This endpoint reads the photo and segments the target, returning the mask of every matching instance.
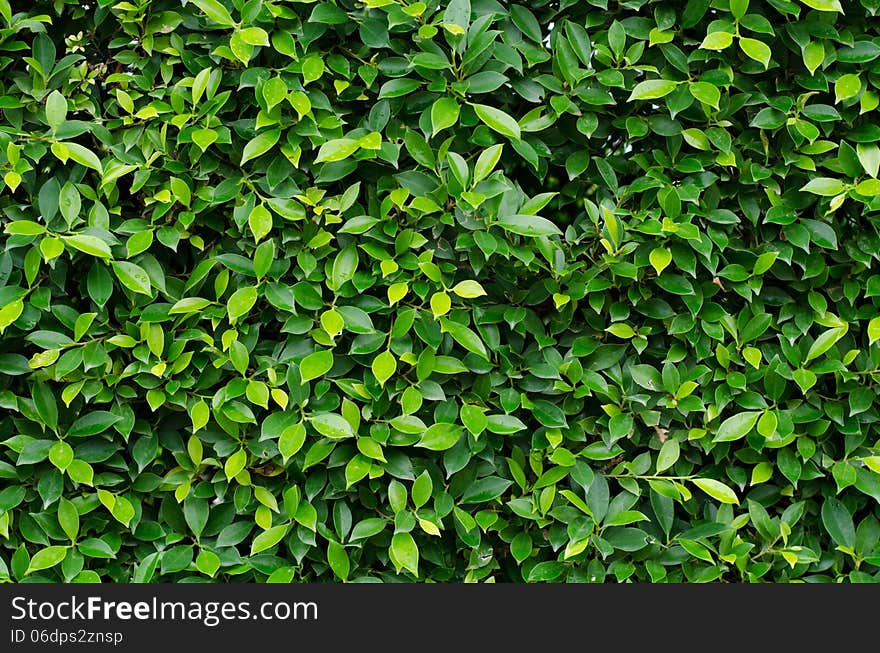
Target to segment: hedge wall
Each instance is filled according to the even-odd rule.
[[[868,582],[880,579],[880,444],[876,401],[880,376],[880,207],[878,97],[880,82],[880,0],[661,0],[538,0],[528,5],[482,0],[336,0],[325,2],[274,0],[0,0],[0,223],[0,578],[20,582],[560,581],[577,582]]]

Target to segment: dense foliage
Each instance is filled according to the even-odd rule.
[[[0,494],[0,577],[17,581],[689,581],[871,581],[880,579],[880,446],[876,400],[880,378],[880,210],[878,91],[880,87],[880,0],[642,0],[432,1],[384,0],[0,0]]]

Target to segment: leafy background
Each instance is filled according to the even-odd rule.
[[[492,0],[299,2],[282,0],[0,0],[0,222],[0,577],[17,582],[420,581],[870,582],[880,578],[880,454],[878,450],[880,149],[877,119],[880,48],[876,0],[555,1],[514,4]]]

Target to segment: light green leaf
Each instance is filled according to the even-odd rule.
[[[248,218],[248,224],[255,241],[257,243],[263,238],[267,236],[271,231],[273,224],[272,216],[268,209],[261,204],[257,204],[251,211]]]
[[[327,556],[328,564],[336,577],[343,581],[347,580],[350,570],[350,560],[344,547],[340,544],[332,540],[328,542]]]
[[[230,297],[227,302],[227,312],[230,322],[234,323],[241,317],[248,313],[256,302],[257,296],[257,290],[255,286],[246,286],[235,291]]]
[[[259,27],[246,27],[248,28],[241,29],[239,33],[243,41],[249,45],[260,46],[269,46],[269,40],[267,32]]]
[[[57,514],[59,523],[62,529],[71,541],[76,540],[79,530],[80,523],[78,510],[73,502],[64,497],[60,497]]]
[[[252,541],[250,555],[255,555],[276,545],[285,537],[290,527],[290,524],[281,524],[272,527],[256,535]]]
[[[442,97],[434,102],[431,109],[432,130],[435,135],[444,129],[454,126],[458,121],[460,110],[458,102],[452,98],[448,97]]]
[[[125,261],[113,261],[111,264],[115,274],[122,284],[134,292],[151,296],[152,290],[150,280],[146,271],[138,265]]]
[[[478,335],[468,327],[452,320],[444,318],[440,318],[442,332],[450,334],[455,341],[469,351],[474,353],[480,356],[486,360],[490,360],[484,344]]]
[[[190,2],[200,8],[205,14],[209,18],[215,22],[230,27],[235,26],[235,22],[226,8],[217,0],[190,0]]]
[[[802,191],[824,196],[834,196],[840,194],[845,189],[845,185],[841,180],[825,177],[819,177],[813,179],[804,186],[799,189]]]
[[[819,11],[845,13],[839,0],[799,0],[805,5]]]
[[[301,68],[303,76],[303,84],[304,86],[314,81],[317,81],[324,74],[325,66],[323,59],[318,55],[313,55],[308,57],[307,57],[302,61]]]
[[[501,157],[503,150],[503,144],[496,144],[482,151],[478,157],[474,167],[473,180],[474,185],[486,178],[494,169]]]
[[[345,418],[337,414],[331,413],[319,413],[308,418],[313,427],[322,435],[330,439],[336,440],[354,437],[356,435],[351,425]]]
[[[714,108],[718,109],[721,95],[718,87],[713,84],[706,82],[690,82],[689,87],[690,94],[700,101]]]
[[[825,57],[825,50],[822,41],[812,41],[803,48],[803,61],[812,76],[824,61]]]
[[[334,359],[332,350],[320,350],[306,356],[300,363],[300,374],[302,382],[305,383],[326,374],[333,367]]]
[[[503,111],[487,105],[479,104],[472,104],[473,107],[479,119],[492,129],[503,135],[515,140],[519,140],[521,136],[520,128],[515,119]]]
[[[649,262],[655,270],[659,276],[672,260],[672,254],[666,247],[657,247],[652,250],[649,255]]]
[[[880,195],[880,180],[876,179],[869,179],[861,181],[854,190],[861,195],[871,197]]]
[[[658,474],[672,467],[678,460],[680,453],[680,446],[678,441],[674,438],[669,438],[662,446],[657,458],[656,468]]]
[[[718,31],[707,34],[700,46],[701,49],[716,50],[722,50],[732,45],[734,37],[733,33]]]
[[[371,365],[371,369],[379,384],[383,386],[388,379],[394,374],[397,368],[397,361],[393,354],[386,349],[375,357]]]
[[[415,446],[424,448],[435,451],[443,451],[449,449],[454,446],[461,436],[463,431],[462,427],[458,425],[449,423],[436,423],[429,427]]]
[[[49,546],[35,553],[31,560],[26,572],[28,574],[50,568],[60,563],[65,557],[69,548],[69,546]]]
[[[453,292],[460,297],[469,299],[487,295],[486,292],[478,282],[473,280],[466,280],[458,283],[452,289]]]
[[[202,310],[213,303],[209,300],[199,297],[189,297],[178,300],[169,310],[169,314],[179,314],[184,313],[197,312]]]
[[[281,129],[274,129],[259,134],[245,145],[240,163],[241,165],[264,154],[277,144],[280,138],[281,133]]]
[[[63,240],[74,248],[87,254],[101,258],[111,258],[112,254],[110,249],[106,242],[101,239],[94,236],[83,234],[77,234],[70,236],[62,236]]]
[[[655,80],[648,80],[641,82],[634,87],[627,101],[644,100],[658,99],[663,97],[674,91],[678,84],[675,80],[657,79]]]
[[[848,332],[847,327],[836,327],[827,330],[818,336],[812,344],[804,361],[806,363],[820,356],[826,352],[839,340]]]
[[[103,174],[102,165],[97,155],[87,148],[77,143],[69,142],[64,142],[63,144],[67,151],[68,156],[73,160],[80,164],[95,170],[100,174]]]
[[[880,340],[880,317],[876,317],[871,319],[869,323],[867,328],[867,332],[869,339],[870,344],[873,344],[875,341]]]
[[[735,491],[722,482],[712,479],[705,479],[699,478],[693,480],[694,484],[711,497],[723,503],[732,504],[739,504]]]
[[[834,85],[835,93],[835,102],[839,102],[848,99],[857,95],[861,89],[861,80],[858,74],[845,74],[838,78]]]
[[[224,466],[224,470],[227,480],[231,480],[240,472],[244,469],[247,462],[247,453],[241,448],[226,459]]]
[[[50,93],[46,100],[46,117],[49,125],[54,133],[65,123],[67,112],[67,100],[59,91],[55,90]]]
[[[554,235],[561,235],[561,231],[555,224],[548,220],[539,216],[529,215],[512,215],[497,219],[496,224],[508,231],[520,235],[534,237]]]
[[[768,68],[772,54],[770,47],[760,40],[744,37],[739,38],[739,45],[742,51],[749,57],[763,64],[764,68]]]
[[[713,442],[725,442],[737,440],[748,434],[756,424],[761,415],[761,411],[746,411],[737,414],[723,421],[720,426]]]
[[[408,570],[418,577],[419,550],[415,541],[409,533],[403,532],[393,534],[389,552],[396,562],[398,569],[403,568]]]
[[[360,148],[359,141],[355,139],[343,138],[328,141],[322,144],[314,163],[331,162],[346,159]]]

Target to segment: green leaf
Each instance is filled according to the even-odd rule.
[[[457,124],[459,116],[460,110],[459,104],[453,98],[447,97],[442,97],[434,102],[431,108],[431,114],[432,132],[436,134],[445,129],[452,127]]]
[[[67,437],[84,437],[97,435],[104,432],[111,426],[120,421],[121,417],[107,411],[93,411],[82,416],[75,420],[67,431]]]
[[[812,344],[804,361],[806,363],[820,356],[829,350],[839,340],[847,333],[847,328],[844,327],[840,328],[833,328],[826,331],[819,335]]]
[[[51,463],[61,471],[65,471],[74,460],[74,452],[72,447],[63,440],[59,440],[49,449],[48,456]]]
[[[256,205],[249,214],[248,219],[248,224],[255,241],[257,243],[271,232],[273,224],[272,215],[263,205]]]
[[[500,159],[503,152],[503,144],[496,144],[482,151],[478,157],[474,167],[473,180],[474,185],[486,178],[494,169]]]
[[[859,182],[854,190],[861,195],[872,197],[880,195],[880,180],[876,179],[869,179]]]
[[[484,344],[477,334],[467,327],[451,320],[440,318],[442,332],[450,334],[455,341],[466,349],[478,355],[487,361],[490,360]]]
[[[46,100],[46,115],[48,123],[53,132],[57,132],[60,127],[64,124],[67,114],[67,100],[59,91],[55,90],[50,93]]]
[[[169,314],[182,314],[202,311],[202,310],[213,303],[211,301],[200,297],[188,297],[178,300],[169,310]]]
[[[489,127],[501,134],[515,140],[519,140],[521,136],[520,128],[515,119],[508,114],[501,110],[487,105],[479,104],[471,104],[479,119]]]
[[[725,442],[734,441],[742,438],[749,433],[756,424],[762,413],[759,411],[745,411],[728,418],[721,423],[713,442]]]
[[[771,48],[763,42],[759,40],[746,37],[740,37],[739,41],[739,45],[742,51],[750,58],[763,64],[764,68],[768,68],[772,54]]]
[[[332,350],[320,350],[306,356],[300,363],[300,373],[302,382],[304,383],[324,375],[331,369],[334,363],[334,359]]]
[[[473,503],[487,503],[499,497],[512,485],[512,481],[495,476],[489,476],[471,483],[465,490],[460,502],[464,504]]]
[[[672,467],[678,460],[680,453],[680,445],[676,439],[670,437],[662,446],[657,458],[656,468],[658,474]]]
[[[858,74],[845,74],[838,78],[834,85],[835,95],[835,102],[839,102],[848,99],[857,95],[861,89],[861,80]]]
[[[652,250],[649,255],[649,261],[651,265],[655,270],[659,276],[672,260],[672,254],[666,247],[659,247]]]
[[[68,236],[62,236],[64,241],[76,249],[92,256],[103,258],[111,258],[112,254],[109,247],[106,242],[97,237],[83,234]]]
[[[226,459],[224,466],[224,470],[227,480],[231,480],[236,476],[244,469],[247,462],[247,454],[244,450],[240,448]]]
[[[290,528],[289,524],[283,524],[271,527],[255,536],[251,544],[250,556],[253,556],[278,544],[285,536]]]
[[[487,294],[481,285],[477,281],[471,280],[467,280],[457,283],[452,289],[453,292],[460,297],[468,299],[476,298]]]
[[[869,343],[872,344],[876,341],[880,339],[880,317],[875,317],[870,320],[867,328],[867,332],[869,339]]]
[[[322,144],[314,163],[330,162],[342,160],[346,159],[359,149],[360,145],[358,140],[347,138],[339,138],[330,140]]]
[[[219,24],[229,26],[234,26],[235,22],[232,18],[227,9],[217,0],[190,0],[190,2],[200,8],[208,18]]]
[[[285,461],[297,453],[302,447],[305,441],[306,435],[306,428],[300,423],[299,423],[286,428],[281,434],[278,440],[278,448]]]
[[[457,443],[461,436],[463,431],[462,427],[455,424],[447,423],[437,423],[430,426],[424,433],[421,438],[416,444],[416,446],[435,451],[444,451],[451,448]]]
[[[321,78],[325,69],[324,60],[318,55],[313,55],[308,57],[307,57],[302,61],[301,68],[303,76],[303,85],[306,85]]]
[[[512,215],[497,219],[496,224],[508,231],[520,235],[534,237],[554,235],[560,235],[562,233],[556,225],[547,219],[538,216],[530,215]]]
[[[822,523],[834,542],[839,546],[847,547],[851,549],[855,546],[856,533],[852,517],[849,511],[841,501],[833,497],[827,497],[822,505],[821,512]]]
[[[76,162],[89,168],[96,170],[99,174],[103,174],[103,169],[99,158],[89,149],[77,143],[69,142],[64,142],[63,145],[66,149],[68,156]]]
[[[387,380],[394,374],[397,368],[397,360],[390,351],[386,350],[377,355],[373,360],[371,367],[371,371],[380,385],[384,385]]]
[[[660,79],[648,80],[638,83],[633,89],[627,101],[659,99],[669,94],[677,88],[678,82],[672,80]]]
[[[240,30],[239,33],[242,40],[249,45],[260,46],[268,46],[269,44],[268,34],[262,28],[256,27],[248,27]]]
[[[819,177],[813,179],[799,189],[802,191],[824,196],[832,196],[840,194],[845,188],[844,183],[837,179],[825,177]]]
[[[273,77],[263,83],[262,92],[262,96],[270,110],[285,99],[288,94],[288,88],[282,77]]]
[[[803,48],[803,58],[804,64],[810,72],[812,76],[815,72],[822,64],[825,58],[825,50],[822,41],[812,41]]]
[[[322,435],[332,440],[336,440],[354,437],[356,434],[350,423],[343,417],[337,414],[331,413],[321,413],[310,416],[309,420],[313,427]]]
[[[13,235],[22,235],[26,236],[39,235],[46,232],[46,228],[45,226],[35,222],[27,220],[19,220],[5,224],[4,229],[5,233]]]
[[[249,312],[256,302],[257,296],[257,290],[255,286],[246,286],[235,291],[229,298],[227,302],[227,312],[230,322],[234,323]]]
[[[253,138],[244,146],[240,163],[241,165],[266,153],[278,143],[281,133],[281,129],[274,129],[262,133]]]
[[[716,50],[722,50],[732,45],[735,34],[723,31],[718,31],[707,34],[700,46],[701,49]]]
[[[327,561],[335,576],[343,581],[347,580],[350,570],[350,560],[344,547],[336,542],[332,540],[328,542],[327,557]]]
[[[146,271],[141,267],[133,263],[125,261],[113,261],[111,265],[116,276],[123,285],[134,292],[147,295],[152,297],[152,290],[150,280]]]
[[[805,5],[813,9],[826,12],[838,12],[842,14],[844,13],[841,3],[837,0],[799,0]]]
[[[66,556],[69,546],[59,546],[49,546],[38,551],[31,559],[26,573],[29,574],[50,568],[62,562]]]
[[[717,86],[706,82],[690,82],[689,87],[690,94],[705,104],[718,109],[721,95]]]
[[[73,543],[76,539],[79,532],[80,523],[78,510],[73,502],[64,497],[60,497],[57,514],[59,524],[64,532]]]
[[[694,484],[711,497],[726,504],[740,504],[735,493],[730,487],[723,483],[712,479],[698,478],[693,480]]]
[[[415,541],[409,533],[400,532],[394,534],[391,541],[389,552],[392,557],[396,562],[398,569],[406,569],[418,577],[419,550]]]
[[[44,424],[54,431],[58,431],[58,409],[55,395],[48,385],[39,381],[33,384],[32,393],[35,407],[38,415]]]

